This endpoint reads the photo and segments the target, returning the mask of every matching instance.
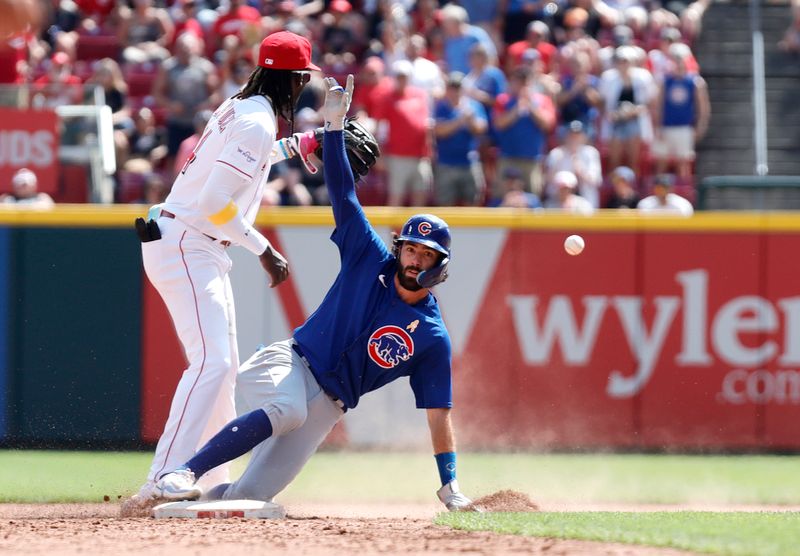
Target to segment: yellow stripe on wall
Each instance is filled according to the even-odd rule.
[[[751,232],[760,230],[774,232],[800,232],[800,212],[700,212],[689,218],[640,214],[635,211],[620,211],[606,210],[589,217],[511,209],[454,208],[411,208],[367,207],[365,211],[372,224],[380,226],[400,227],[409,216],[421,212],[433,212],[454,227],[489,227],[521,230],[620,231],[646,230],[676,232],[714,231],[723,232]],[[0,205],[0,225],[37,227],[132,227],[135,218],[145,216],[149,207],[142,205],[118,205],[62,204],[50,209],[22,209],[9,205]],[[274,207],[261,210],[257,222],[257,226],[334,226],[330,207]]]

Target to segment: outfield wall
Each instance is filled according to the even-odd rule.
[[[511,212],[449,209],[438,211],[454,227],[451,278],[436,290],[453,342],[457,431],[462,447],[549,448],[799,449],[800,433],[794,424],[800,416],[800,218],[790,214],[703,213],[689,219],[610,213],[588,218]],[[138,242],[129,224],[144,208],[75,206],[48,213],[0,211],[0,409],[0,439],[27,441],[97,443],[157,440],[184,362],[164,305],[142,274]],[[240,248],[230,249],[241,357],[246,358],[259,344],[287,337],[319,303],[338,271],[338,254],[329,237],[333,224],[327,209],[266,210],[258,224],[291,261],[292,278],[272,291],[256,258]],[[415,409],[407,381],[366,396],[357,410],[348,413],[331,441],[354,446],[428,446],[424,412]],[[385,240],[411,212],[374,208],[367,213]],[[562,249],[563,239],[574,232],[583,235],[588,246],[582,255],[570,258]]]

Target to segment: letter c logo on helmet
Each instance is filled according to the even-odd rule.
[[[418,284],[426,289],[444,281],[447,277],[447,270],[451,254],[450,248],[451,242],[449,227],[445,221],[433,214],[417,214],[408,219],[402,228],[403,233],[395,238],[393,246],[393,253],[399,258],[399,248],[402,243],[407,241],[420,244],[435,250],[443,255],[438,265],[426,271],[420,273],[417,277]]]
[[[426,236],[431,232],[432,228],[431,224],[426,221],[422,221],[418,226],[418,230],[421,235]]]

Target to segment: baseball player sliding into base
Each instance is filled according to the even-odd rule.
[[[165,203],[151,208],[148,222],[137,218],[137,231],[141,239],[145,273],[166,303],[189,364],[178,383],[164,431],[160,437],[146,483],[129,502],[143,506],[156,497],[155,481],[188,459],[221,427],[236,416],[233,393],[239,362],[236,337],[234,305],[228,273],[233,265],[225,249],[231,244],[239,244],[258,256],[274,287],[284,281],[289,273],[287,261],[253,225],[272,163],[297,154],[296,137],[276,141],[278,114],[291,123],[295,100],[317,66],[311,63],[311,45],[305,38],[284,31],[267,36],[260,46],[258,66],[240,92],[226,101],[215,111],[195,149],[178,176]],[[205,480],[214,485],[229,478],[227,466],[221,466]]]
[[[161,497],[173,500],[197,499],[205,492],[195,481],[217,467],[253,449],[252,457],[241,478],[232,483],[221,483],[204,493],[206,499],[253,499],[270,501],[292,481],[346,411],[357,406],[360,397],[402,376],[408,376],[419,408],[425,408],[442,487],[437,492],[439,499],[451,510],[466,507],[472,502],[460,492],[456,478],[455,440],[450,415],[452,403],[450,340],[435,299],[428,289],[446,279],[450,253],[450,235],[447,223],[435,216],[421,213],[408,220],[389,250],[371,227],[356,196],[352,170],[366,159],[371,166],[378,154],[377,145],[353,136],[345,119],[354,87],[351,74],[345,91],[330,77],[322,111],[326,125],[322,140],[322,158],[336,226],[332,239],[340,251],[341,270],[319,308],[295,331],[292,339],[277,342],[255,353],[238,371],[236,390],[246,406],[241,416],[229,423],[193,456],[158,481],[156,489]]]

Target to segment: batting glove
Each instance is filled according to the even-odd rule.
[[[286,138],[286,145],[291,150],[293,155],[298,155],[308,172],[312,174],[316,174],[318,170],[317,166],[309,159],[309,154],[313,154],[319,145],[313,130],[302,133],[295,133],[290,137]]]
[[[325,131],[340,131],[344,129],[344,125],[345,117],[349,109],[354,87],[354,79],[352,74],[347,75],[346,87],[342,88],[334,78],[329,77],[325,79],[327,89],[324,103],[321,110],[324,120]]]
[[[459,491],[458,480],[454,480],[443,486],[437,491],[437,495],[441,502],[446,506],[449,511],[456,511],[464,509],[471,505],[472,501]]]

